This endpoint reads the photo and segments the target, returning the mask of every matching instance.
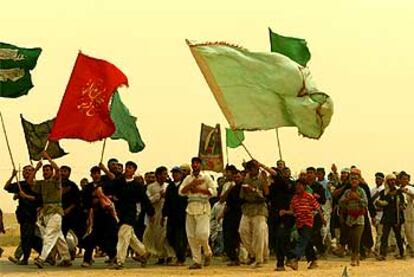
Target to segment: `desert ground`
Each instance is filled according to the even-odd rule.
[[[390,256],[386,262],[378,262],[373,257],[361,262],[361,266],[357,267],[350,267],[348,258],[341,259],[329,256],[327,260],[323,260],[319,261],[319,269],[307,270],[305,262],[301,262],[298,272],[288,269],[284,272],[274,272],[275,260],[274,256],[266,265],[258,269],[253,269],[246,265],[238,267],[229,267],[223,262],[222,258],[215,258],[212,265],[201,270],[191,271],[185,267],[159,266],[154,265],[155,260],[151,260],[145,268],[141,268],[140,264],[132,260],[128,260],[124,269],[120,271],[109,269],[104,262],[104,258],[98,258],[91,268],[85,269],[80,267],[81,259],[76,259],[72,267],[68,268],[62,268],[47,266],[41,270],[34,265],[32,260],[28,266],[18,266],[8,261],[7,257],[12,254],[18,241],[18,226],[12,213],[5,216],[5,224],[7,233],[0,235],[0,244],[5,250],[0,260],[0,276],[49,276],[58,277],[83,276],[87,277],[106,276],[218,276],[319,276],[323,277],[334,276],[343,276],[344,269],[347,268],[347,276],[353,277],[356,276],[371,277],[390,276],[414,276],[414,259],[408,258],[405,260],[396,260]],[[187,264],[191,263],[191,259],[187,259]]]

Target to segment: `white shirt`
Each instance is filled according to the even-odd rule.
[[[403,194],[407,203],[407,206],[404,212],[405,221],[410,222],[414,222],[414,187],[410,186],[412,185],[407,185],[406,187],[408,190],[408,192]]]
[[[374,203],[379,199],[379,196],[380,192],[384,190],[384,185],[382,185],[378,187],[377,186],[371,189],[371,197],[373,197],[374,197],[376,193],[377,195],[375,199],[373,198],[372,199]],[[376,208],[376,217],[375,217],[378,222],[381,220],[383,213],[382,209],[377,207]]]
[[[188,204],[186,210],[188,214],[193,215],[199,215],[207,213],[210,214],[211,209],[210,204],[208,201],[210,197],[213,197],[217,195],[217,186],[210,177],[206,174],[200,172],[198,176],[194,176],[193,174],[189,175],[184,179],[182,184],[179,189],[179,195],[184,196],[188,196]],[[201,188],[206,189],[210,192],[211,196],[206,195],[201,193],[193,193],[189,191],[185,193],[182,192],[185,187],[186,187],[196,179],[200,179],[204,181],[198,186]]]

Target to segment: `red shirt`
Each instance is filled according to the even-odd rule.
[[[295,194],[292,199],[291,204],[291,210],[295,213],[296,219],[296,227],[299,229],[303,227],[303,226],[307,226],[311,228],[313,227],[314,218],[313,211],[318,210],[320,206],[315,197],[311,194],[307,192],[302,193],[304,194]]]

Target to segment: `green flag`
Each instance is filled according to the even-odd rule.
[[[310,138],[319,138],[329,123],[333,112],[333,104],[329,96],[319,91],[313,82],[308,68],[304,68],[285,56],[277,53],[251,52],[243,48],[223,43],[192,44],[187,41],[194,57],[225,117],[230,125],[231,129],[246,130],[266,130],[281,127],[296,126],[301,134]]]
[[[235,148],[239,147],[244,140],[245,139],[244,134],[245,133],[241,130],[234,130],[234,131],[228,128],[226,128],[226,143],[227,147],[234,148]]]
[[[32,49],[22,48],[12,45],[0,42],[0,97],[16,98],[27,94],[33,86],[30,71],[35,68],[38,58],[41,52],[41,48],[34,48]]]
[[[48,136],[50,132],[54,120],[48,120],[44,122],[38,124],[34,124],[24,119],[20,114],[22,126],[24,131],[26,142],[28,148],[30,159],[37,161],[41,159],[41,154],[45,147],[48,140]],[[46,150],[52,159],[59,158],[67,154],[60,146],[58,141],[50,141]]]
[[[119,93],[116,91],[112,98],[110,114],[113,121],[115,123],[116,129],[115,133],[111,137],[111,139],[123,139],[127,141],[129,146],[129,152],[136,153],[142,151],[145,147],[145,145],[141,138],[139,131],[136,125],[136,117],[130,115],[128,108],[122,103]]]
[[[274,32],[269,28],[271,51],[279,53],[288,57],[297,63],[303,66],[306,66],[311,57],[310,51],[308,49],[306,40],[298,38],[282,36]]]

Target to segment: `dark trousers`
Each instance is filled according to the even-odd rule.
[[[230,261],[237,262],[239,261],[239,256],[240,238],[239,229],[241,217],[241,212],[240,214],[236,214],[228,212],[224,215],[223,222],[223,231],[224,251],[227,255]]]
[[[360,246],[360,254],[362,257],[366,257],[366,253],[368,249],[369,250],[374,246],[374,242],[372,234],[371,224],[368,215],[365,215],[364,218],[364,227],[361,239]]]
[[[382,233],[380,250],[380,254],[385,257],[387,253],[388,244],[388,240],[389,234],[391,230],[392,229],[395,235],[400,254],[401,255],[405,254],[404,253],[403,242],[401,234],[401,224],[391,225],[387,224],[383,224],[383,228]]]
[[[347,229],[348,236],[349,240],[348,242],[349,248],[351,252],[353,257],[357,255],[360,251],[360,246],[363,230],[364,232],[364,225],[354,225],[352,226],[348,226]]]
[[[288,259],[293,258],[291,254],[290,255],[291,247],[291,241],[290,239],[292,227],[291,225],[287,225],[283,222],[276,225],[276,233],[275,231],[276,239],[276,246],[275,244],[277,262],[276,266],[279,267],[283,267],[285,262],[285,259],[288,258]]]
[[[169,218],[167,221],[167,225],[166,230],[167,234],[167,239],[169,243],[174,250],[177,258],[177,262],[184,263],[186,259],[187,241],[186,231],[185,224],[185,220],[180,222],[176,220],[172,219]]]
[[[311,241],[313,246],[315,246],[319,254],[321,254],[325,253],[326,249],[325,245],[323,243],[323,239],[321,231],[323,226],[322,221],[322,220],[319,214],[316,214],[314,218],[314,224],[312,230],[312,237]]]
[[[92,255],[93,251],[96,246],[100,246],[110,259],[116,258],[116,247],[118,239],[118,227],[116,222],[114,218],[108,214],[99,214],[95,216],[95,218],[92,233],[83,240],[83,245],[85,249],[84,258],[84,262],[90,263],[92,259]]]
[[[35,235],[36,226],[35,223],[27,222],[23,222],[21,223],[20,224],[20,232],[21,246],[23,254],[23,260],[27,261],[29,259],[31,252],[32,249],[36,250],[39,253],[41,253],[42,247],[42,239]]]
[[[303,226],[302,228],[298,229],[299,237],[299,239],[293,252],[293,254],[298,260],[305,255],[308,262],[315,261],[316,259],[316,255],[311,242],[313,229],[307,226]]]
[[[340,245],[346,247],[344,246],[348,245],[348,228],[346,224],[345,223],[345,217],[344,215],[340,215],[340,236],[339,241]]]

